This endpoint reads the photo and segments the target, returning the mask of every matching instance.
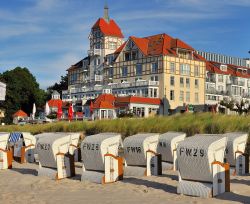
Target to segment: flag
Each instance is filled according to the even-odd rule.
[[[35,119],[36,107],[35,103],[33,103],[32,116],[33,119]]]
[[[68,118],[70,122],[73,118],[73,107],[71,103],[68,110]]]
[[[60,104],[58,107],[57,116],[58,120],[60,120],[62,116],[63,112],[62,111],[62,106]]]
[[[46,101],[45,109],[44,113],[45,111],[45,116],[48,116],[50,113],[50,109],[48,103],[48,101],[47,103]]]

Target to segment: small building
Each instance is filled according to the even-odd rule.
[[[158,98],[150,98],[134,96],[120,96],[122,97],[117,96],[117,97],[112,94],[108,94],[107,93],[99,95],[96,99],[91,99],[87,100],[85,104],[83,106],[83,110],[84,118],[86,119],[90,119],[94,120],[99,119],[113,119],[117,118],[117,115],[122,114],[133,114],[134,116],[141,117],[146,117],[153,116],[159,114],[159,110],[161,105],[161,100]]]
[[[13,122],[14,124],[18,124],[18,122],[27,120],[28,117],[27,113],[26,113],[20,109],[21,110],[19,110],[15,113],[13,115]]]
[[[56,113],[58,111],[58,107],[62,107],[62,100],[60,99],[60,95],[57,91],[53,91],[52,95],[51,96],[51,100],[48,101],[48,103],[50,110],[51,113]]]
[[[93,105],[93,113],[92,118],[93,120],[98,119],[115,119],[116,117],[116,109],[114,105],[116,99],[114,95],[110,94],[101,94],[101,95],[97,97]]]

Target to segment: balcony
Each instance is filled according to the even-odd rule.
[[[225,91],[221,91],[214,89],[206,89],[206,94],[222,95],[225,96],[225,95],[229,95],[229,92]]]
[[[245,82],[243,81],[233,80],[232,83],[232,85],[241,86],[245,86]]]
[[[101,56],[101,49],[90,49],[92,50],[88,50],[88,55],[91,56],[96,56],[94,55],[98,56]]]
[[[133,82],[132,81],[131,86],[137,87],[144,86],[159,86],[159,81],[145,81],[147,80],[143,81],[137,80],[139,81]]]

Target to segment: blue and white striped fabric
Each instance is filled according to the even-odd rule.
[[[9,142],[15,143],[19,140],[22,135],[22,133],[18,132],[14,132],[12,133],[11,133],[9,138]]]

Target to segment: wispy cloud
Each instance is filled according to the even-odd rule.
[[[0,72],[16,66],[23,66],[28,67],[35,76],[43,88],[52,84],[57,81],[70,65],[75,63],[82,58],[86,56],[86,52],[89,46],[88,35],[94,22],[98,17],[103,15],[103,2],[96,0],[76,0],[72,1],[66,0],[22,0],[25,4],[20,4],[19,0],[17,0],[19,6],[15,8],[15,4],[0,8]],[[164,32],[187,41],[194,47],[203,48],[211,47],[215,48],[224,47],[217,43],[219,39],[226,40],[226,33],[233,33],[237,28],[229,23],[225,23],[228,19],[237,18],[241,18],[241,14],[238,10],[249,8],[250,4],[249,0],[155,0],[148,1],[142,0],[135,1],[131,0],[118,1],[114,0],[108,0],[110,8],[111,17],[115,19],[120,26],[127,37],[133,35],[144,36]],[[247,46],[247,38],[243,38],[242,49]],[[223,21],[220,25],[216,23]],[[225,52],[229,50],[224,48]]]

